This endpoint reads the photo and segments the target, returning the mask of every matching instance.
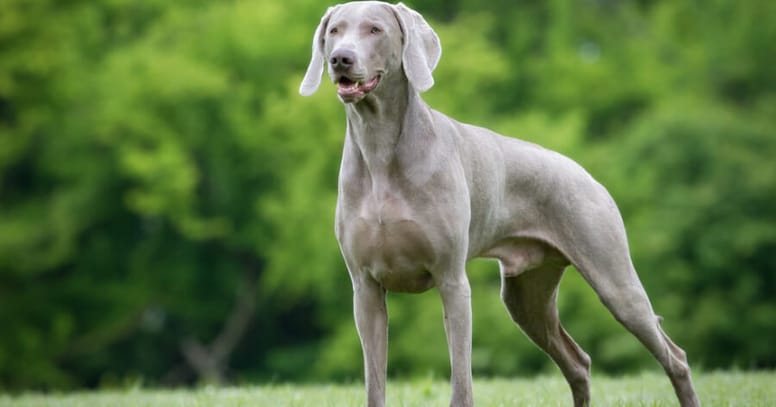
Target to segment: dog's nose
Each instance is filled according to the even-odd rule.
[[[344,49],[339,49],[334,51],[331,55],[330,60],[331,67],[335,69],[341,70],[350,68],[354,65],[356,56],[354,52],[350,50]]]

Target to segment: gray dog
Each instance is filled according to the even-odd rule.
[[[683,407],[699,405],[684,352],[663,331],[632,265],[622,219],[609,193],[573,160],[530,143],[505,137],[482,128],[460,123],[426,106],[419,94],[433,86],[432,72],[441,56],[440,40],[421,15],[403,5],[370,1],[349,3],[329,8],[314,33],[311,61],[299,92],[308,96],[318,90],[325,65],[347,112],[347,129],[341,166],[335,230],[353,285],[355,319],[363,350],[368,406],[384,406],[385,400],[387,337],[386,291],[421,292],[436,286],[441,296],[451,365],[452,406],[473,406],[471,366],[471,319],[470,288],[465,269],[466,260],[476,257],[496,258],[500,265],[502,285],[501,296],[512,318],[532,340],[554,360],[569,383],[576,407],[590,404],[590,359],[560,325],[556,303],[558,283],[566,266],[573,264],[619,321],[642,342],[664,368]]]

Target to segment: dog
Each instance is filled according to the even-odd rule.
[[[682,406],[699,406],[685,352],[663,332],[630,258],[624,225],[612,196],[579,165],[565,156],[531,143],[499,135],[487,129],[460,123],[430,108],[419,95],[434,85],[432,73],[442,55],[439,37],[420,14],[402,4],[365,1],[337,5],[328,9],[314,33],[311,60],[299,92],[309,96],[319,88],[325,65],[347,113],[347,127],[339,176],[335,233],[352,281],[355,320],[363,351],[367,405],[383,406],[385,402],[387,339],[386,291],[421,292],[436,286],[443,304],[445,328],[451,366],[451,406],[473,406],[471,363],[471,292],[465,269],[466,260],[477,257],[494,258],[500,264],[501,296],[512,319],[558,366],[570,385],[575,407],[590,405],[590,359],[561,326],[556,303],[558,285],[565,268],[573,264],[620,323],[638,338],[664,368]]]

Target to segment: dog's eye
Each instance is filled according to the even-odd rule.
[[[373,26],[370,31],[373,34],[378,34],[382,32],[382,31],[379,27]]]
[[[336,27],[334,27],[330,29],[329,34],[337,34],[338,32],[338,28]]]

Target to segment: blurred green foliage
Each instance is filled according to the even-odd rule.
[[[0,9],[0,389],[116,386],[140,379],[148,383],[175,384],[224,378],[235,381],[298,380],[347,380],[361,377],[361,353],[352,320],[350,283],[332,233],[337,171],[344,130],[344,115],[330,84],[309,99],[295,93],[309,58],[311,36],[326,6],[313,0],[208,1],[134,0],[3,0]],[[696,368],[776,368],[776,259],[776,1],[579,0],[528,1],[420,0],[408,2],[428,18],[440,35],[444,49],[433,89],[423,96],[434,107],[458,119],[545,145],[578,160],[611,190],[625,217],[635,264],[668,333],[685,348]],[[470,265],[474,312],[473,369],[480,376],[529,374],[552,369],[550,361],[513,326],[498,298],[499,280],[495,264],[477,260]],[[656,366],[642,346],[614,321],[580,277],[571,269],[563,279],[559,301],[563,322],[601,371],[622,372]],[[390,295],[390,374],[446,376],[449,370],[438,294],[433,291],[420,295]]]

